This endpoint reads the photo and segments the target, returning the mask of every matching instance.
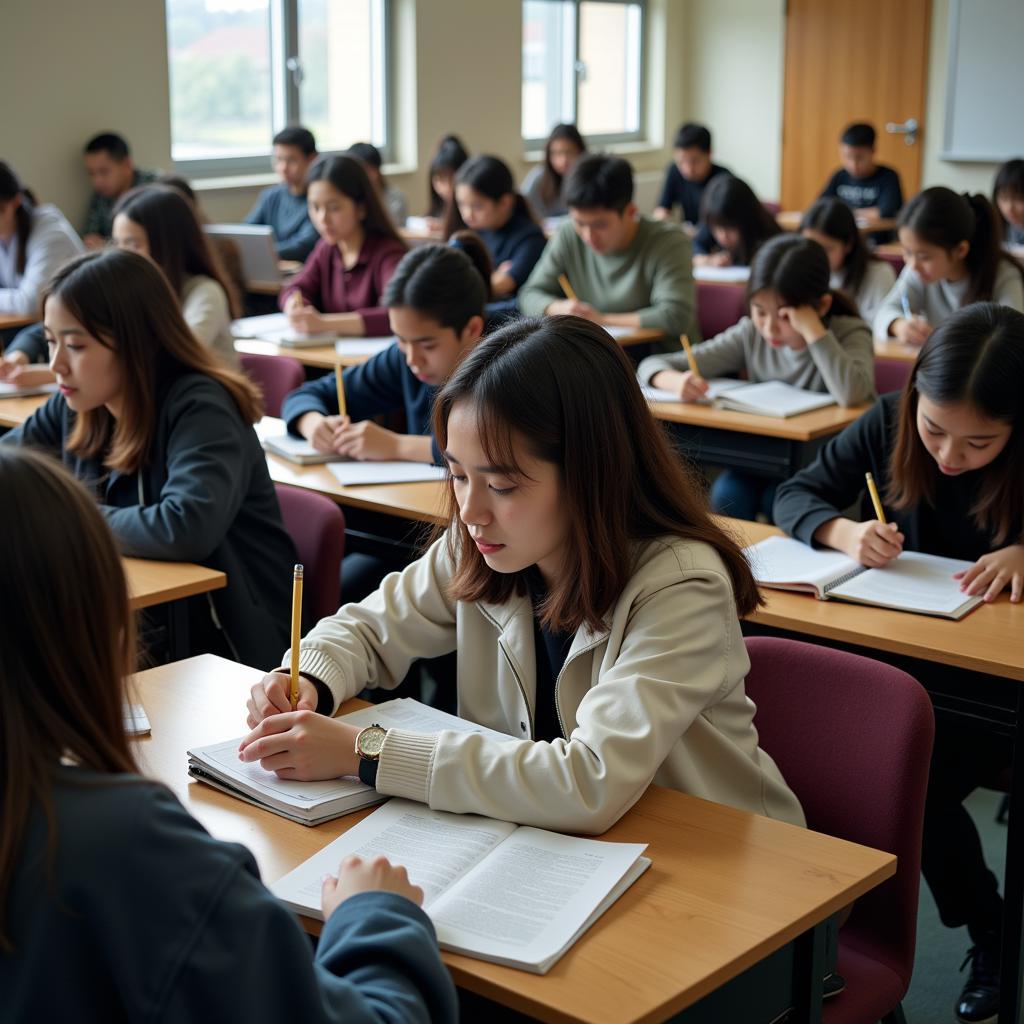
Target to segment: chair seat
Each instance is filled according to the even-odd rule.
[[[844,991],[824,1004],[823,1024],[865,1024],[882,1020],[904,997],[906,990],[898,974],[886,965],[843,944],[840,932],[840,945],[836,970],[845,979],[847,986]]]

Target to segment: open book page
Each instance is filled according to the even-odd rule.
[[[343,486],[349,486],[428,481],[442,481],[447,477],[445,468],[425,463],[406,461],[351,461],[331,464],[327,468]]]
[[[830,584],[853,573],[860,573],[865,570],[857,561],[838,551],[831,549],[816,549],[792,538],[773,536],[745,548],[744,553],[759,584],[782,589],[811,590],[820,598],[824,598]]]
[[[398,340],[394,335],[384,337],[355,337],[338,340],[335,344],[335,350],[338,355],[357,356],[372,356],[391,347]]]
[[[981,602],[981,596],[971,598],[959,590],[959,581],[952,578],[955,572],[968,568],[973,563],[917,552],[905,551],[884,568],[868,570],[829,591],[831,596],[892,608],[951,617],[959,617]]]
[[[297,340],[310,342],[317,341],[329,342],[337,338],[337,333],[329,331],[315,334],[305,334],[292,328],[285,313],[277,313],[240,318],[231,323],[231,335],[236,338],[254,338],[277,343],[283,343]]]
[[[444,731],[480,733],[494,739],[508,741],[516,738],[456,716],[422,703],[412,698],[396,698],[341,716],[341,720],[354,726],[363,727],[376,723],[385,727],[432,734]]]
[[[744,381],[733,378],[714,378],[707,381],[709,388],[703,401],[710,402],[729,391],[749,386]],[[681,403],[682,400],[678,393],[642,384],[641,389],[646,399],[650,402],[666,402]]]
[[[319,451],[308,441],[304,438],[291,435],[287,433],[262,436],[261,441],[264,449],[299,464],[314,464],[341,461],[345,461],[347,457],[335,453]]]
[[[57,383],[49,383],[30,386],[20,386],[16,382],[0,381],[0,398],[12,398],[27,397],[45,394],[57,393],[58,387]]]
[[[721,397],[720,401],[724,406],[761,415],[785,418],[836,404],[835,400],[829,393],[806,391],[779,381],[768,381],[760,383],[747,385],[740,389],[736,389]],[[699,349],[696,355],[699,362]]]
[[[750,266],[731,266],[723,267],[703,265],[693,266],[693,276],[695,281],[730,283],[745,283],[749,280],[750,272]]]

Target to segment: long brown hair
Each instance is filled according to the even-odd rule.
[[[110,249],[78,256],[61,267],[43,292],[43,307],[51,297],[58,298],[89,335],[118,354],[122,375],[123,412],[115,422],[104,406],[78,414],[67,447],[82,458],[94,457],[105,451],[104,466],[126,473],[136,472],[148,458],[155,431],[158,390],[172,379],[190,371],[206,375],[227,389],[245,422],[254,423],[262,416],[260,395],[246,377],[223,366],[217,356],[199,342],[184,321],[179,304],[162,272],[149,259],[128,251]]]
[[[188,278],[203,274],[218,282],[227,296],[231,315],[236,318],[241,315],[241,300],[202,228],[194,203],[190,202],[180,189],[168,184],[149,184],[129,190],[115,206],[114,216],[122,214],[146,231],[150,255],[167,277],[175,294],[181,298]]]
[[[938,404],[966,404],[984,416],[1012,424],[1012,435],[1003,450],[991,463],[977,472],[984,476],[971,514],[979,530],[990,531],[994,545],[1021,539],[1010,535],[1024,524],[1024,333],[1024,314],[997,303],[975,303],[956,312],[936,328],[922,348],[902,394],[896,443],[891,457],[887,498],[893,508],[908,508],[924,503],[933,504],[939,473],[934,459],[925,449],[917,431],[917,407],[919,394]]]
[[[308,171],[305,182],[307,190],[311,183],[324,180],[342,194],[363,208],[362,228],[367,236],[372,235],[391,239],[399,243],[403,248],[407,248],[405,241],[401,238],[386,209],[379,194],[370,181],[363,163],[357,157],[341,155],[320,157]]]
[[[10,953],[13,941],[6,922],[11,887],[33,809],[41,805],[48,826],[51,863],[57,841],[51,796],[53,773],[63,757],[88,770],[106,773],[133,773],[138,771],[123,725],[123,681],[135,668],[134,626],[124,574],[114,539],[92,497],[54,459],[25,449],[0,448],[0,507],[4,507],[4,544],[0,546],[0,577],[4,582],[0,604],[0,796],[4,824],[0,832],[0,949]]]
[[[32,212],[36,202],[33,193],[22,184],[13,170],[7,163],[0,161],[0,203],[5,203],[21,197],[21,202],[15,214],[16,229],[18,245],[16,264],[16,271],[20,274],[24,274],[27,263],[27,243],[32,230]]]
[[[487,461],[514,477],[523,477],[515,456],[517,442],[534,456],[559,467],[570,522],[565,574],[552,589],[541,614],[545,625],[556,630],[576,630],[584,624],[597,630],[635,571],[631,549],[634,542],[672,535],[709,544],[722,557],[732,581],[738,613],[747,615],[762,601],[740,546],[711,518],[702,488],[677,456],[647,406],[627,356],[602,328],[579,317],[556,316],[513,322],[483,341],[464,359],[436,398],[432,427],[443,451],[447,444],[449,415],[456,403],[469,402],[475,410]],[[448,488],[448,545],[456,567],[449,591],[454,600],[502,602],[525,589],[524,573],[501,574],[490,569],[470,537]]]
[[[464,184],[491,201],[497,202],[507,195],[511,195],[514,201],[513,210],[509,218],[521,216],[536,223],[536,219],[525,198],[516,188],[510,168],[500,158],[490,155],[479,155],[470,159],[460,168],[455,177],[454,188]],[[446,209],[446,219],[443,231],[446,238],[467,227],[454,197]]]

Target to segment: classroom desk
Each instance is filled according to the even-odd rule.
[[[1021,939],[1024,922],[1024,684],[1024,604],[1012,605],[1005,593],[993,604],[979,606],[959,622],[838,601],[819,601],[810,595],[765,589],[766,605],[747,618],[752,631],[787,635],[800,639],[811,638],[875,658],[882,651],[912,675],[921,663],[935,663],[951,667],[949,679],[928,687],[937,714],[983,727],[995,735],[1010,737],[1014,744],[1004,888],[1005,897],[1000,1024],[1020,1024],[1023,961]],[[724,522],[743,543],[753,543],[781,531],[772,526],[737,520]]]
[[[696,403],[652,402],[649,407],[656,418],[672,424],[671,431],[684,453],[696,461],[752,472],[779,481],[787,479],[811,461],[826,441],[852,423],[870,407],[866,404],[847,408],[832,406],[784,419],[739,412]]]
[[[320,369],[333,369],[336,364],[345,367],[360,365],[371,357],[365,354],[350,354],[338,353],[333,344],[305,347],[290,347],[259,339],[236,339],[234,345],[236,352],[263,355],[283,356],[293,358],[305,366]]]
[[[874,350],[876,358],[882,358],[896,361],[912,363],[916,361],[917,357],[921,350],[919,346],[908,345],[898,341],[894,337],[883,340],[875,339],[874,344]]]
[[[37,315],[9,314],[0,314],[0,332],[7,331],[12,331],[36,322],[41,318]]]
[[[276,296],[295,274],[302,269],[303,263],[297,260],[278,260],[278,268],[282,276],[278,281],[248,281],[245,285],[246,293]]]
[[[792,1021],[820,1021],[820,958],[824,920],[895,873],[894,856],[653,786],[606,836],[610,841],[647,842],[653,865],[545,976],[538,976],[454,954],[442,955],[456,983],[475,1000],[500,1004],[532,1018],[562,1024],[642,1024],[670,1019],[692,1024],[740,1020],[767,1024],[788,1005],[797,1006]],[[185,749],[244,733],[244,700],[262,672],[207,655],[140,673],[132,682],[153,726],[152,736],[135,742],[144,771],[168,785],[215,837],[244,843],[254,853],[265,881],[277,880],[370,812],[358,812],[313,828],[293,823],[188,778]],[[318,932],[319,923],[305,920],[308,930]]]
[[[51,395],[44,394],[17,398],[0,398],[0,428],[11,428],[19,426],[34,412],[48,400]]]
[[[879,232],[886,232],[894,230],[896,226],[896,218],[886,218],[876,217],[868,219],[856,216],[857,226],[862,234],[869,234]],[[775,220],[784,231],[794,232],[799,230],[799,226],[803,217],[803,211],[782,211],[775,216]]]

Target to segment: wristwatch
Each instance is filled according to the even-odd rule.
[[[356,737],[354,748],[356,754],[364,761],[375,762],[379,761],[381,750],[388,731],[379,724],[374,723],[360,730]]]

